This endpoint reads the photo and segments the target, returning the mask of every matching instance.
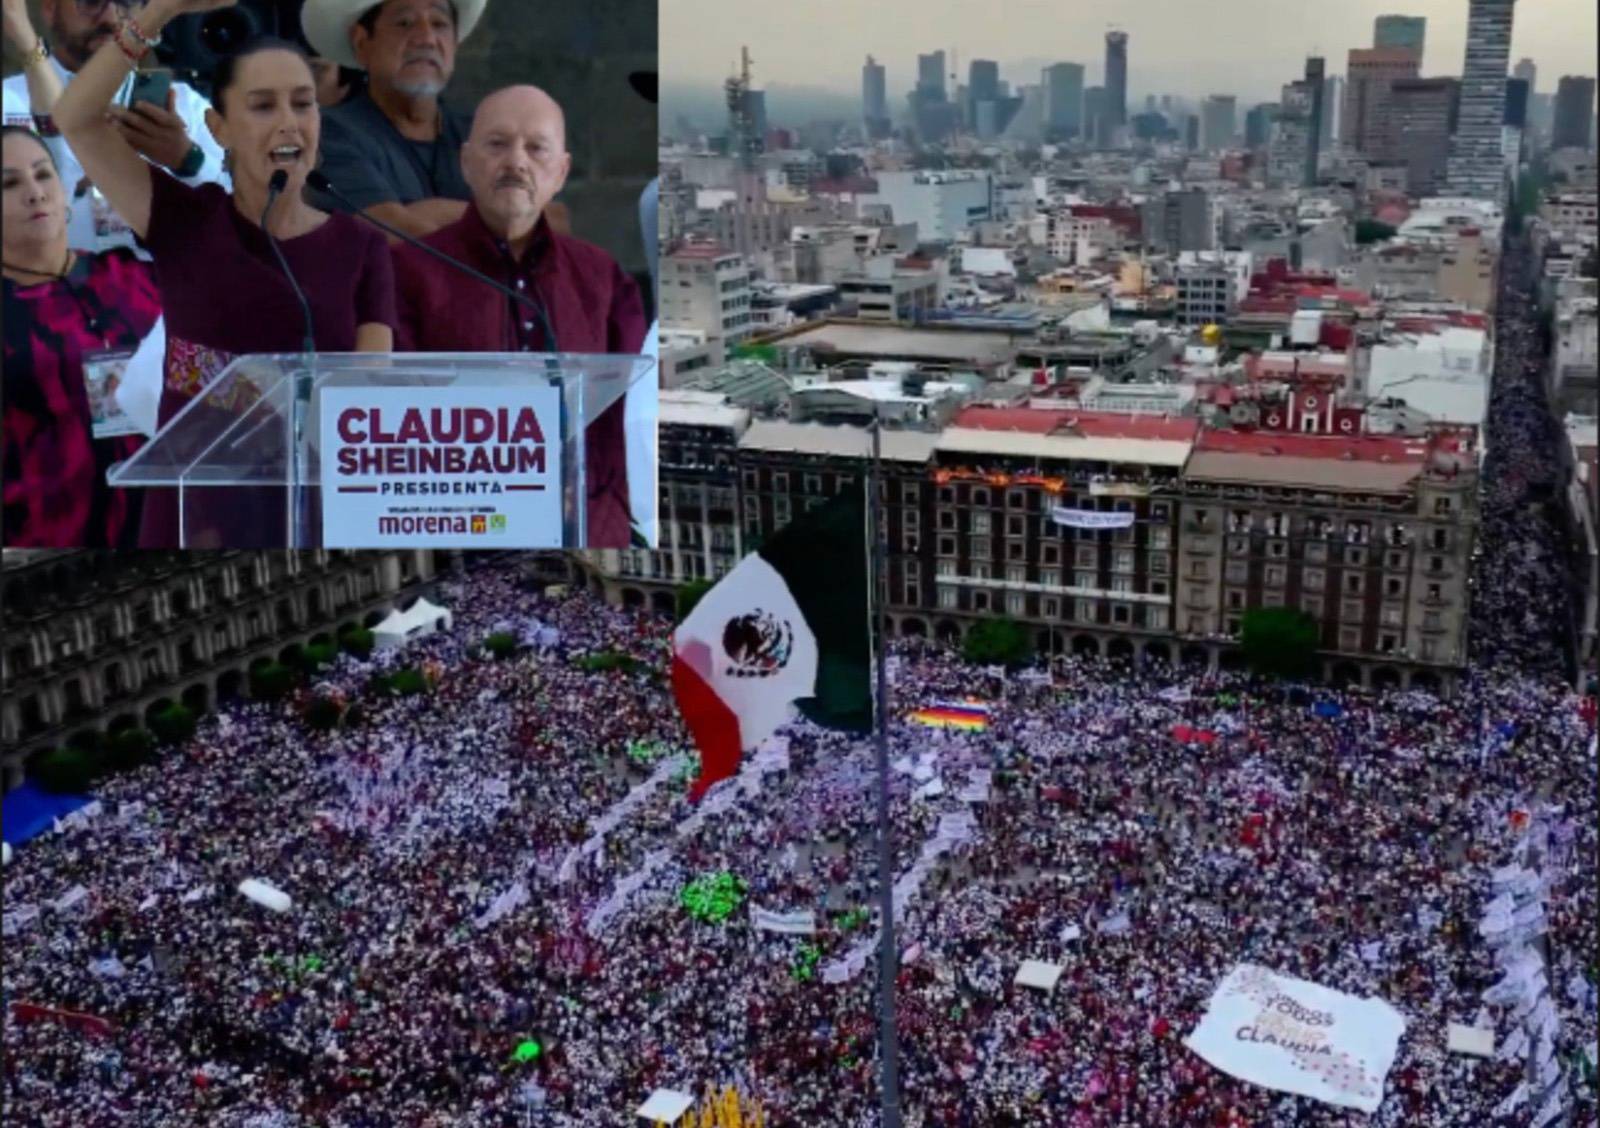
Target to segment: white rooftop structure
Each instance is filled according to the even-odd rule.
[[[1193,444],[1188,440],[1138,439],[1122,437],[1091,437],[1057,434],[1039,434],[1005,430],[949,427],[938,436],[937,449],[943,452],[982,455],[1000,453],[1025,458],[1086,460],[1112,463],[1180,467],[1186,462]]]
[[[963,273],[988,277],[1015,277],[1016,269],[1008,249],[999,247],[988,247],[966,246],[960,252],[960,268]]]
[[[797,423],[779,420],[759,420],[752,423],[739,442],[741,448],[780,451],[812,455],[833,455],[866,459],[871,454],[871,437],[867,428],[819,423]],[[882,458],[893,461],[926,462],[930,457],[940,436],[930,432],[893,429],[884,429],[881,441]]]
[[[1375,399],[1397,398],[1440,422],[1482,425],[1485,416],[1492,356],[1488,335],[1483,330],[1451,325],[1433,333],[1392,333],[1370,349],[1365,393]]]
[[[726,397],[721,393],[684,388],[664,389],[660,392],[659,409],[659,422],[683,425],[724,427],[739,431],[748,423],[750,415],[748,410],[728,403]]]
[[[667,1089],[657,1089],[636,1110],[637,1117],[651,1123],[663,1122],[670,1125],[676,1124],[693,1106],[693,1099],[689,1094]]]

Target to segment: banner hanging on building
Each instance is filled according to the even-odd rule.
[[[323,543],[328,548],[433,547],[470,548],[559,548],[563,544],[560,410],[560,390],[549,387],[345,387],[326,387],[320,391]]]
[[[1217,1069],[1254,1084],[1372,1113],[1377,1111],[1406,1021],[1396,1009],[1380,999],[1355,997],[1251,964],[1237,965],[1217,988],[1199,1025],[1185,1044]]]
[[[1095,529],[1117,529],[1132,527],[1136,515],[1130,511],[1117,511],[1111,512],[1054,507],[1050,516],[1055,523],[1069,527]]]

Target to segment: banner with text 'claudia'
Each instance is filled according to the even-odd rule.
[[[1218,986],[1199,1025],[1185,1044],[1216,1068],[1249,1083],[1371,1113],[1377,1111],[1406,1021],[1397,1010],[1381,999],[1352,996],[1254,965],[1238,964]]]

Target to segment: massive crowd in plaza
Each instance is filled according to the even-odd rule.
[[[876,879],[871,747],[796,723],[694,809],[676,753],[635,758],[629,748],[683,749],[685,737],[664,679],[671,624],[652,614],[526,591],[513,565],[493,565],[443,586],[455,628],[411,643],[397,660],[437,670],[432,693],[376,699],[365,690],[372,668],[345,657],[319,689],[363,701],[363,721],[330,733],[311,731],[296,704],[233,704],[157,765],[107,783],[95,819],[27,845],[6,873],[6,913],[39,909],[5,938],[4,998],[105,1019],[5,1023],[6,1120],[46,1126],[623,1126],[650,1090],[734,1083],[763,1103],[770,1126],[874,1125],[878,1097],[872,914]],[[1562,672],[1564,548],[1545,497],[1559,474],[1551,422],[1532,381],[1541,346],[1527,317],[1501,310],[1470,668],[1456,696],[1279,686],[1242,675],[1059,658],[1049,676],[995,677],[929,645],[897,641],[892,658],[896,710],[972,695],[990,702],[984,731],[933,730],[897,719],[890,728],[897,874],[938,850],[907,895],[897,999],[907,1122],[931,1126],[1505,1126],[1530,1124],[1535,1103],[1500,1111],[1526,1066],[1446,1051],[1447,1023],[1492,1023],[1503,1042],[1512,1016],[1481,997],[1500,974],[1478,929],[1492,870],[1513,855],[1512,809],[1530,810],[1550,828],[1548,950],[1574,1125],[1595,1123],[1595,1092],[1581,1065],[1595,1032],[1596,761],[1591,728]],[[1209,1066],[1183,1045],[1222,975],[1245,961],[1398,1007],[1407,1025],[1379,1112],[1368,1115],[1245,1084]],[[742,879],[747,903],[722,922],[697,919],[679,901],[687,882],[724,871]],[[814,937],[752,930],[747,907],[817,915]],[[281,915],[242,899],[235,886],[254,876],[293,897]],[[1013,984],[1024,958],[1065,966],[1050,994]],[[488,631],[508,627],[539,643],[498,661],[478,648]],[[590,672],[573,659],[600,650],[634,655],[642,668]],[[1216,735],[1209,743],[1178,738],[1176,725]]]

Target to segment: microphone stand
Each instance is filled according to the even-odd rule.
[[[305,427],[311,408],[311,400],[316,378],[316,355],[313,319],[308,299],[289,266],[276,237],[270,231],[268,217],[272,207],[287,185],[288,173],[280,168],[273,173],[269,182],[267,203],[262,213],[261,227],[301,307],[304,320],[304,333],[302,343],[305,371],[296,375],[289,405],[292,417],[291,434],[293,472],[291,476],[288,512],[291,534],[289,547],[306,548],[312,540],[309,488],[309,459],[306,447]]]

